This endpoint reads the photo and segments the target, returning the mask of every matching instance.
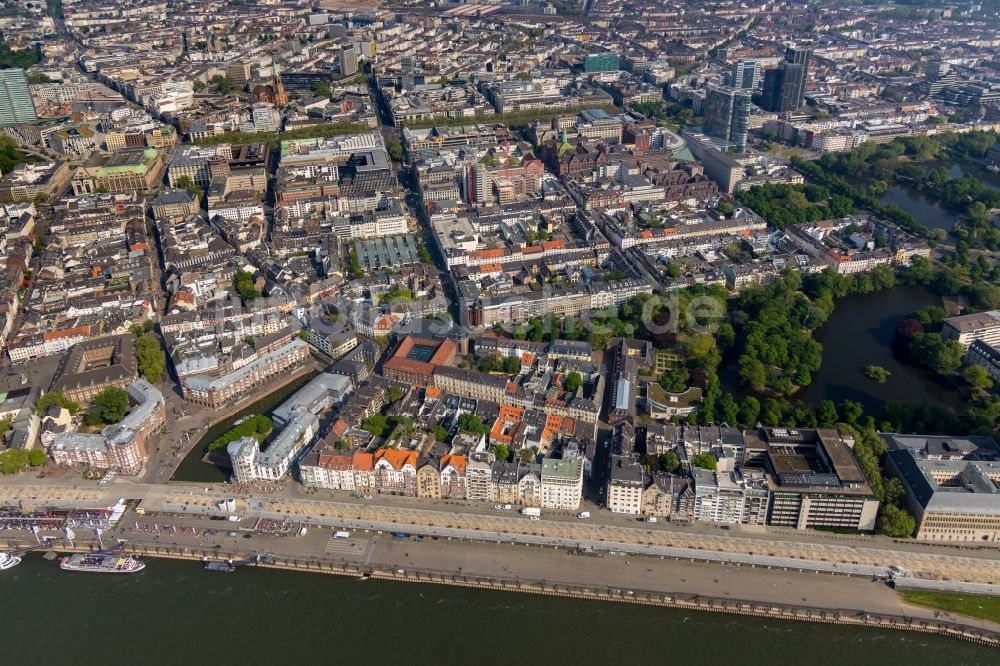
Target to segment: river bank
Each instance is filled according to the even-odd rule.
[[[229,576],[209,573],[188,562],[157,560],[138,575],[119,577],[73,575],[59,571],[54,564],[33,556],[2,579],[5,599],[16,606],[18,620],[28,626],[52,626],[54,607],[68,620],[101,609],[131,620],[103,632],[94,650],[93,624],[78,621],[58,622],[58,629],[42,642],[29,632],[15,632],[5,643],[5,657],[12,663],[61,662],[91,664],[139,660],[144,664],[211,663],[215,666],[328,662],[334,654],[338,660],[446,664],[474,661],[484,666],[510,663],[512,646],[527,659],[587,666],[614,662],[649,663],[663,653],[687,663],[753,663],[838,665],[853,662],[992,664],[998,653],[986,647],[929,634],[783,620],[673,608],[478,589],[471,587],[377,580],[362,581],[343,576],[307,576],[288,571],[254,567]],[[484,646],[484,631],[493,634],[493,647]]]
[[[651,558],[601,558],[579,553],[511,547],[502,549],[455,543],[430,543],[423,546],[390,540],[382,543],[384,552],[371,563],[332,562],[321,558],[275,556],[274,564],[260,564],[258,568],[389,581],[448,586],[659,607],[685,611],[704,611],[764,619],[857,626],[872,629],[894,629],[961,639],[981,646],[1000,647],[1000,635],[984,629],[984,623],[959,617],[935,618],[932,613],[896,604],[895,593],[880,583],[764,571],[739,571],[681,562],[667,563]],[[153,547],[134,546],[129,551],[146,558],[198,561],[248,558],[253,554],[246,550],[198,551],[160,546]],[[661,575],[669,575],[677,589],[636,585],[639,580],[666,582]],[[69,552],[87,552],[97,545],[80,543],[58,549]],[[851,600],[864,600],[864,609],[849,606]],[[526,568],[542,576],[516,575]],[[246,577],[250,571],[241,567],[236,575]],[[483,567],[497,569],[496,573],[484,574]],[[457,562],[464,564],[450,569],[442,568]],[[497,561],[509,562],[498,570]],[[580,577],[594,581],[581,584]],[[157,560],[150,569],[163,564]]]

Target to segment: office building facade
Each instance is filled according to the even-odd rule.
[[[734,88],[746,90],[753,90],[759,86],[761,75],[761,70],[759,62],[754,59],[741,58],[734,63],[731,78],[731,84]]]
[[[764,87],[762,99],[762,107],[766,110],[779,113],[794,110],[799,108],[803,105],[805,85],[812,51],[806,48],[800,48],[792,46],[786,50],[784,60],[780,63],[778,68],[766,71],[764,75]]]
[[[598,54],[590,54],[584,57],[582,69],[586,73],[610,72],[619,70],[619,56],[615,53],[600,53]]]
[[[356,51],[352,45],[342,46],[339,57],[339,67],[341,75],[346,76],[350,76],[356,74],[358,70],[358,60]]]

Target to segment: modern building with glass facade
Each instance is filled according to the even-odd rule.
[[[706,134],[724,141],[737,152],[743,152],[746,148],[751,106],[751,94],[749,90],[733,88],[709,87],[704,104],[705,118],[704,129]]]
[[[778,68],[766,71],[764,77],[764,84],[762,100],[762,107],[768,111],[777,112],[783,112],[797,109],[802,106],[804,99],[804,92],[809,63],[812,53],[811,49],[792,46],[786,49],[784,60],[780,63]]]
[[[0,69],[0,127],[4,127],[32,123],[37,120],[37,115],[23,69]]]
[[[587,73],[610,72],[619,70],[619,56],[615,53],[602,53],[598,54],[590,54],[585,57],[583,61],[583,71]]]

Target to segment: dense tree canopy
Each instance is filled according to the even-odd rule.
[[[166,355],[157,338],[150,336],[144,336],[137,339],[135,345],[135,353],[139,372],[150,383],[157,383],[166,369]]]
[[[844,217],[855,212],[855,207],[850,198],[840,195],[831,195],[826,188],[814,185],[773,184],[769,183],[738,192],[736,196],[740,202],[747,206],[763,217],[770,225],[782,229],[790,225]]]
[[[104,423],[110,424],[118,422],[127,414],[129,407],[129,402],[128,395],[123,389],[115,387],[108,387],[96,395],[92,400],[93,407]]]

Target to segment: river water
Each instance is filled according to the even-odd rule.
[[[414,664],[419,665],[544,663],[605,666],[609,663],[642,665],[652,663],[837,665],[856,663],[978,665],[997,664],[998,652],[969,643],[923,634],[805,623],[562,598],[266,570],[242,569],[232,574],[205,573],[196,562],[152,560],[144,571],[130,576],[83,575],[58,571],[57,565],[32,554],[17,568],[0,573],[0,586],[9,628],[4,637],[4,664],[77,664],[85,666],[209,664],[216,666],[269,664]]]

